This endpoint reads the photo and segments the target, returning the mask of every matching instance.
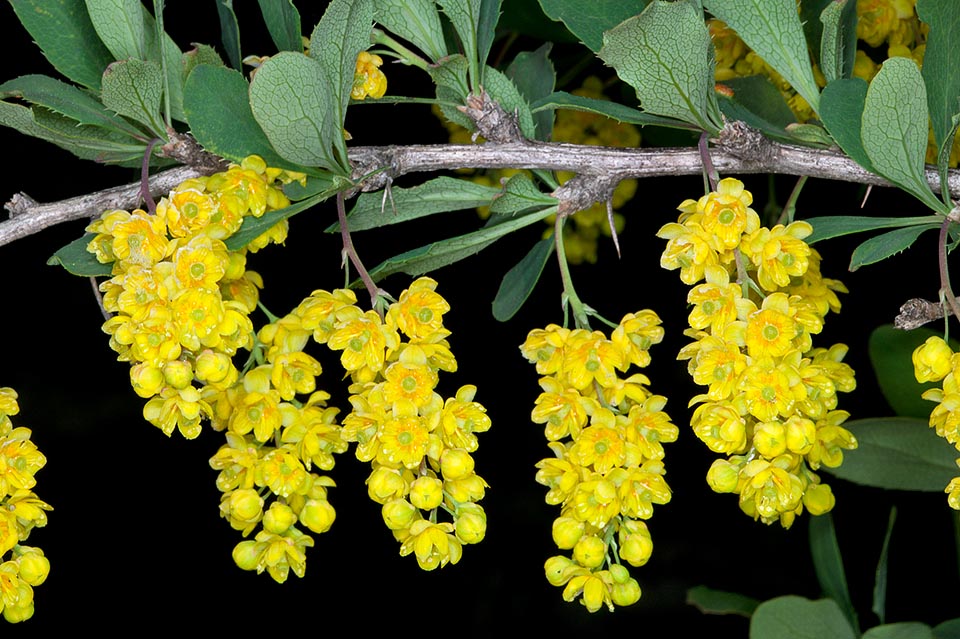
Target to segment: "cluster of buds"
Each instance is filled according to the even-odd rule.
[[[960,357],[943,338],[936,336],[927,339],[925,343],[915,349],[912,356],[915,375],[918,382],[943,382],[939,388],[932,388],[923,392],[923,398],[937,403],[930,415],[929,425],[936,430],[937,434],[951,444],[960,452]],[[952,479],[945,489],[950,507],[960,511],[960,475]],[[956,461],[960,467],[960,457]]]

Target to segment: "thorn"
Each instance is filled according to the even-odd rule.
[[[388,175],[384,188],[381,205],[381,214],[384,214],[387,200],[391,201],[392,215],[396,216],[398,212],[392,194],[392,180]]]
[[[864,208],[868,198],[872,191],[872,189],[873,185],[868,185],[863,199],[861,203],[861,208]]]
[[[606,200],[607,216],[608,224],[611,232],[611,236],[617,252],[618,258],[622,257],[615,225],[614,214],[612,203],[612,198]]]

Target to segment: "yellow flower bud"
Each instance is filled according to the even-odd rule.
[[[310,499],[304,505],[299,515],[300,521],[312,531],[319,534],[328,531],[334,522],[336,515],[335,510],[329,502],[325,500]]]
[[[252,570],[256,569],[264,552],[266,547],[253,540],[247,540],[241,542],[236,545],[232,553],[232,557],[237,566],[244,570]]]
[[[182,360],[173,360],[165,363],[163,369],[163,377],[167,384],[177,389],[182,389],[189,385],[193,380],[193,371],[190,363]]]
[[[380,466],[373,471],[367,480],[368,494],[373,501],[382,504],[392,499],[406,497],[410,487],[408,482],[401,471],[384,466]]]
[[[25,605],[9,606],[4,607],[3,612],[3,616],[6,621],[10,623],[18,623],[30,619],[34,613],[34,604],[31,598],[29,603]]]
[[[774,421],[759,424],[755,430],[753,438],[753,444],[759,453],[765,457],[771,459],[785,452],[787,447],[785,427],[779,422]]]
[[[596,568],[602,566],[606,552],[606,544],[598,537],[594,535],[587,535],[580,538],[575,545],[573,549],[573,557],[579,564],[587,568]]]
[[[559,517],[553,521],[552,532],[553,539],[559,549],[570,549],[575,546],[582,536],[585,528],[585,523],[570,517]]]
[[[820,483],[809,485],[803,495],[803,504],[812,515],[821,515],[831,510],[835,504],[835,498],[829,485]]]
[[[560,586],[565,584],[574,576],[584,571],[584,569],[568,558],[563,556],[555,556],[549,558],[544,565],[547,581],[555,586]]]
[[[487,522],[485,512],[482,507],[477,504],[464,504],[459,507],[457,516],[454,524],[457,537],[464,543],[470,544],[479,543],[485,536]]]
[[[414,521],[420,518],[418,509],[405,499],[394,499],[384,504],[382,508],[382,516],[387,527],[393,530],[401,530],[408,529]]]
[[[936,382],[942,380],[952,369],[951,361],[953,354],[951,347],[939,336],[934,336],[927,339],[924,344],[916,348],[911,356],[914,366],[915,376],[918,382]]]
[[[739,481],[739,468],[734,464],[724,459],[717,459],[712,464],[707,473],[707,482],[713,491],[719,493],[731,493],[736,492]]]
[[[786,432],[786,441],[787,449],[791,452],[800,455],[804,455],[810,451],[816,441],[816,425],[812,420],[795,415],[789,418],[785,424]]]
[[[411,503],[418,508],[425,510],[431,510],[440,506],[443,501],[443,483],[438,479],[433,477],[423,476],[415,480],[411,485],[409,497]]]
[[[611,589],[611,598],[614,604],[620,606],[626,606],[631,605],[637,602],[641,595],[641,590],[638,583],[635,579],[630,578],[624,583],[615,583]]]
[[[144,363],[139,363],[131,367],[130,374],[131,384],[134,391],[141,397],[146,398],[150,398],[159,393],[163,386],[164,382],[164,375],[160,368]]]
[[[38,548],[26,553],[19,558],[19,577],[28,584],[32,586],[40,586],[46,579],[50,570],[50,565],[49,561]]]
[[[649,535],[637,534],[629,534],[627,535],[621,535],[620,541],[619,556],[624,560],[636,567],[644,565],[649,559],[652,553],[653,547],[652,541]]]
[[[269,510],[264,514],[263,521],[264,529],[269,532],[280,535],[286,532],[297,520],[297,516],[288,505],[277,502],[273,502]]]
[[[440,457],[441,471],[444,479],[451,480],[461,479],[471,474],[474,469],[474,461],[472,457],[466,450],[449,448],[444,450]]]

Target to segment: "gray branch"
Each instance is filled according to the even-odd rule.
[[[516,168],[570,171],[585,176],[594,176],[609,185],[623,179],[691,175],[702,173],[701,159],[696,148],[619,148],[525,141],[476,145],[419,145],[351,148],[350,154],[355,180],[376,173],[359,184],[359,190],[369,191],[381,189],[388,181],[405,174],[457,169],[489,169]],[[888,181],[867,171],[838,151],[778,143],[744,127],[734,125],[727,128],[711,150],[711,159],[720,174],[784,174],[891,187]],[[138,205],[139,182],[56,202],[41,204],[23,194],[16,195],[5,206],[12,219],[0,223],[0,246],[63,222],[97,216],[107,209],[129,209]],[[188,166],[159,172],[150,179],[150,191],[157,196],[164,195],[185,179],[202,173]],[[950,170],[948,178],[948,189],[954,199],[960,199],[960,170]],[[927,167],[926,177],[932,189],[939,193],[941,181],[935,168]]]

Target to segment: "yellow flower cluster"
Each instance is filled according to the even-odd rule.
[[[564,587],[563,598],[567,601],[579,600],[590,612],[633,604],[640,598],[640,587],[620,560],[634,566],[644,566],[652,553],[652,541],[645,520],[652,516],[653,505],[669,503],[672,494],[665,480],[663,444],[675,441],[679,432],[663,409],[667,399],[648,391],[649,378],[639,373],[623,376],[631,366],[646,367],[650,361],[648,348],[663,339],[663,331],[656,313],[646,310],[626,315],[608,339],[602,332],[549,326],[531,331],[520,350],[525,358],[536,365],[542,391],[532,412],[532,422],[542,424],[554,456],[538,462],[536,480],[549,488],[545,502],[562,507],[551,531],[559,549],[572,551],[572,557],[560,555],[549,558],[544,565],[549,583]]]
[[[826,314],[841,308],[836,292],[846,292],[841,283],[820,276],[819,254],[802,240],[812,232],[810,224],[800,221],[762,228],[749,191],[736,178],[721,179],[716,190],[696,201],[688,199],[681,204],[679,222],[664,225],[657,234],[668,241],[660,265],[667,270],[679,269],[681,281],[692,286],[687,298],[691,308],[687,335],[697,340],[682,349],[677,358],[687,361],[692,380],[708,389],[690,401],[697,406],[690,422],[695,433],[712,451],[729,456],[714,462],[706,478],[714,492],[739,494],[740,509],[756,519],[789,527],[804,508],[816,515],[829,511],[834,505],[833,493],[814,471],[822,465],[835,468],[842,462],[843,450],[856,448],[856,438],[841,425],[850,414],[837,408],[837,391],[848,392],[855,388],[854,370],[842,362],[848,348],[840,343],[828,349],[812,347],[812,336],[821,332]]]
[[[557,111],[552,136],[552,141],[586,145],[593,145],[626,148],[638,147],[642,141],[639,131],[633,124],[619,122],[596,113],[563,109]],[[607,237],[612,236],[605,202],[596,204],[573,215],[563,229],[564,250],[568,262],[575,264],[596,263],[598,240],[601,234]],[[614,190],[612,200],[612,207],[616,212],[635,196],[637,185],[636,179],[627,179],[620,182]],[[521,169],[502,169],[475,173],[471,179],[475,182],[489,186],[498,186]],[[603,86],[601,80],[595,76],[588,76],[581,86],[571,92],[575,95],[602,100],[607,100],[602,91]],[[472,141],[471,135],[466,129],[450,121],[442,119],[451,143],[468,144]],[[623,232],[624,216],[614,212],[614,225],[617,233]],[[544,231],[544,237],[552,236],[555,218],[551,216],[543,221],[551,227]],[[575,175],[569,172],[559,172],[557,177],[561,185]],[[477,212],[483,220],[490,216],[489,207],[479,207]],[[433,112],[442,118],[439,107],[435,107]],[[478,137],[477,142],[482,142],[484,138]]]
[[[356,68],[350,97],[355,100],[362,100],[367,97],[378,98],[385,96],[387,86],[387,78],[380,68],[384,62],[380,56],[361,50],[356,62]]]
[[[114,315],[102,325],[119,360],[131,362],[130,379],[136,393],[147,400],[143,416],[169,436],[177,428],[187,439],[199,436],[202,418],[211,416],[210,398],[232,386],[239,376],[230,359],[240,348],[251,349],[254,331],[248,315],[256,308],[262,280],[256,272],[246,270],[246,255],[274,242],[283,243],[287,233],[287,220],[277,223],[241,250],[230,251],[223,241],[238,231],[247,216],[261,217],[265,212],[290,205],[277,183],[302,178],[266,166],[262,158],[253,155],[222,173],[184,181],[157,204],[155,215],[142,210],[109,210],[86,228],[95,235],[86,248],[102,263],[112,263],[112,278],[100,284],[105,309]]]
[[[51,506],[39,499],[32,491],[36,483],[35,475],[46,463],[46,458],[30,440],[31,431],[23,427],[14,428],[10,416],[19,414],[18,395],[11,387],[1,387],[0,392],[0,609],[5,620],[12,623],[25,621],[34,615],[34,587],[43,583],[49,574],[50,564],[41,549],[22,544],[28,537],[33,528],[46,526],[47,521],[46,511],[52,510]]]
[[[915,349],[912,358],[914,366],[915,376],[918,382],[942,382],[941,387],[929,389],[922,394],[923,398],[937,403],[930,415],[929,425],[935,429],[938,435],[956,447],[960,451],[960,396],[960,354],[955,353],[949,344],[940,337],[929,337],[924,344]],[[948,504],[953,509],[960,510],[960,475],[951,480],[945,490],[948,495]],[[960,466],[960,457],[956,462]]]
[[[370,498],[381,505],[383,520],[401,546],[400,555],[414,554],[421,569],[430,570],[460,561],[463,545],[481,542],[486,532],[486,513],[478,503],[488,485],[475,471],[471,453],[478,449],[477,433],[488,430],[491,423],[484,406],[474,401],[476,387],[467,384],[446,400],[435,391],[439,371],[456,372],[457,363],[446,338],[450,333],[443,325],[443,316],[451,307],[435,290],[437,281],[423,276],[412,283],[388,309],[383,318],[374,311],[360,311],[350,290],[317,291],[300,306],[313,329],[314,339],[341,353],[341,362],[353,382],[350,387],[352,411],[343,420],[342,439],[356,443],[355,456],[374,468],[366,481]],[[437,515],[444,510],[452,521],[438,522]]]

